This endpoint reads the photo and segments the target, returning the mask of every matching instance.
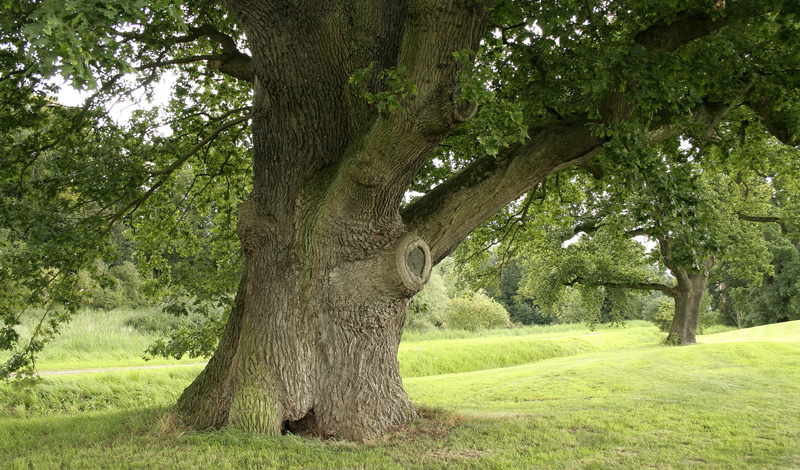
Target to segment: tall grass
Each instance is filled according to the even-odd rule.
[[[84,310],[75,314],[68,324],[63,326],[61,333],[54,338],[37,357],[37,368],[44,371],[70,369],[176,363],[174,359],[154,358],[147,363],[143,358],[146,348],[161,335],[157,328],[152,328],[154,323],[167,323],[175,320],[154,307],[134,310],[122,309],[109,311],[99,310]],[[20,326],[20,334],[23,341],[31,335],[35,324],[33,319],[29,318]],[[6,360],[10,353],[0,350],[0,361]]]
[[[30,417],[52,414],[117,409],[128,410],[172,405],[186,386],[193,380],[202,369],[202,364],[193,366],[163,369],[117,371],[113,373],[102,373],[48,377],[32,387],[9,384],[0,387],[0,416]]]

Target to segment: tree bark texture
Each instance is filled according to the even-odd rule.
[[[477,49],[489,19],[491,3],[468,0],[380,0],[365,2],[227,0],[227,6],[244,30],[252,57],[253,97],[253,191],[240,211],[238,229],[247,269],[219,347],[204,371],[179,399],[178,410],[197,428],[229,426],[276,435],[283,430],[356,440],[371,439],[416,417],[403,388],[396,357],[408,301],[427,281],[432,265],[451,252],[469,232],[505,205],[531,189],[548,174],[599,153],[604,140],[590,133],[585,116],[571,116],[557,123],[531,130],[529,141],[507,148],[496,156],[486,156],[400,213],[400,206],[408,186],[436,146],[475,111],[457,99],[459,64],[453,52]],[[403,78],[414,85],[418,93],[398,96],[402,109],[381,112],[365,101],[365,93],[392,92],[377,72],[390,69],[403,70]],[[622,119],[631,106],[617,106],[608,119]],[[364,83],[352,83],[352,75],[368,69]]]

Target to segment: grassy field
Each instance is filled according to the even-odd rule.
[[[590,333],[584,325],[556,325],[552,327],[533,327],[522,329],[494,330],[499,336],[478,336],[459,339],[438,339],[435,332],[430,338],[420,337],[413,341],[404,340],[400,346],[398,356],[402,378],[407,378],[500,368],[530,363],[556,357],[569,356],[586,352],[633,347],[658,343],[663,335],[652,323],[641,321],[628,324],[626,328],[603,326]],[[462,331],[449,334],[462,334],[469,333]]]
[[[199,433],[183,427],[168,408],[203,366],[126,371],[47,377],[33,390],[21,390],[9,385],[0,386],[0,468],[232,468],[573,468],[800,468],[800,321],[700,337],[701,344],[688,347],[660,346],[661,335],[647,324],[634,324],[623,330],[603,329],[593,332],[577,327],[510,334],[504,331],[478,338],[451,339],[418,337],[401,344],[400,359],[409,396],[422,412],[419,421],[380,440],[359,445],[333,441],[309,440],[293,436],[270,438],[229,430]],[[498,349],[517,366],[488,368],[507,364],[492,356]],[[446,366],[471,371],[433,375]],[[471,359],[454,367],[461,349]],[[488,359],[473,365],[482,352]],[[526,357],[527,351],[544,351]]]
[[[160,337],[166,323],[174,319],[154,308],[150,309],[103,311],[82,311],[76,314],[68,324],[64,326],[61,333],[37,357],[37,370],[44,371],[129,366],[176,364],[183,362],[202,362],[202,359],[178,361],[173,359],[151,358],[146,361],[143,357],[145,349],[156,339]],[[20,333],[22,338],[28,337],[33,329],[33,321],[29,318],[22,326]],[[9,354],[2,350],[0,354],[0,361],[4,361]]]

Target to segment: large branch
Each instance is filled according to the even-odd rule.
[[[251,82],[253,81],[252,61],[250,56],[240,51],[237,46],[234,39],[230,36],[221,32],[215,28],[209,25],[203,25],[199,27],[189,29],[192,33],[207,37],[216,42],[222,47],[223,53],[219,59],[208,60],[208,68],[214,69],[238,79]]]
[[[496,156],[487,155],[478,159],[462,171],[436,187],[423,197],[407,207],[402,213],[403,219],[409,229],[416,231],[429,244],[434,262],[438,262],[450,253],[477,226],[508,203],[520,197],[549,174],[569,165],[589,159],[601,150],[604,139],[593,135],[586,125],[586,118],[577,117],[530,130],[531,137],[525,144],[518,144],[505,149]]]
[[[741,220],[759,223],[776,223],[780,228],[782,235],[788,235],[788,229],[783,219],[779,217],[771,216],[757,216],[739,213],[738,212],[737,216],[739,220]]]
[[[549,174],[571,165],[586,161],[602,151],[602,146],[606,140],[592,134],[584,117],[575,117],[531,130],[531,140],[502,150],[496,157],[484,156],[406,208],[402,215],[405,223],[428,242],[434,262],[438,262],[452,252],[462,239],[481,223],[508,203],[520,197]],[[705,129],[704,134],[714,134],[710,131],[741,98],[737,97],[728,103],[701,103],[694,110],[690,123],[694,130]],[[653,144],[686,131],[686,127],[671,126],[652,131],[649,135],[649,142]]]
[[[210,25],[205,24],[198,27],[192,27],[188,29],[188,34],[181,36],[166,39],[162,38],[155,39],[146,34],[131,32],[118,32],[117,34],[127,40],[136,40],[150,45],[169,46],[194,42],[203,37],[207,38],[219,44],[222,49],[222,54],[209,54],[142,64],[138,69],[156,68],[170,65],[190,63],[200,61],[206,61],[209,68],[244,81],[252,82],[253,78],[251,57],[239,50],[233,37],[222,32]]]
[[[594,217],[590,219],[580,220],[577,224],[573,226],[573,231],[568,234],[570,238],[583,232],[583,233],[592,234],[604,226],[602,220],[604,216]],[[652,227],[639,227],[629,230],[625,230],[623,234],[624,238],[633,238],[639,236],[652,236]]]
[[[748,96],[745,104],[758,115],[764,125],[773,136],[786,145],[795,147],[800,145],[800,128],[798,128],[798,122],[784,111],[779,111],[771,100],[763,95],[753,95]]]
[[[714,18],[710,14],[700,11],[687,11],[679,14],[670,20],[663,19],[658,21],[635,36],[635,41],[651,53],[657,50],[671,52],[692,41],[705,36],[727,25],[726,21],[721,18]]]
[[[476,227],[506,204],[518,198],[549,174],[570,165],[587,161],[602,150],[604,139],[593,135],[588,129],[586,116],[576,116],[532,130],[530,139],[525,143],[512,146],[500,152],[496,157],[484,156],[406,208],[402,215],[405,223],[428,242],[435,263],[443,259]],[[679,14],[672,21],[660,20],[636,35],[635,41],[650,52],[659,50],[673,51],[691,41],[709,34],[728,23],[705,13],[693,11]],[[709,129],[716,125],[735,103],[703,103],[696,108],[692,118],[694,127]],[[603,108],[608,110],[603,119],[625,119],[632,110],[624,95],[613,91],[604,101]],[[676,135],[686,128],[670,127],[651,131],[650,141],[654,143]]]
[[[643,47],[650,56],[657,51],[673,52],[685,44],[705,36],[725,26],[727,22],[701,11],[692,10],[679,13],[672,19],[662,19],[636,34],[633,39],[635,43]],[[616,85],[616,89],[601,100],[599,108],[603,123],[616,122],[626,119],[635,108],[635,104],[621,90],[623,80],[620,76]]]
[[[674,297],[676,293],[674,287],[659,283],[638,283],[632,282],[628,283],[624,282],[619,283],[613,282],[598,282],[590,281],[578,276],[570,282],[566,284],[571,286],[578,283],[589,286],[599,287],[618,288],[649,291],[660,291],[667,295]]]

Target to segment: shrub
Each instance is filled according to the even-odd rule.
[[[701,311],[699,321],[698,330],[697,334],[708,334],[707,331],[715,325],[719,324],[719,317],[718,312],[705,308]]]
[[[123,293],[125,300],[129,306],[134,307],[141,306],[145,303],[142,297],[141,292],[142,282],[136,267],[131,261],[126,261],[121,264],[109,268],[109,274],[117,280],[117,287]]]
[[[133,308],[142,306],[146,304],[140,292],[142,284],[135,265],[128,261],[110,268],[101,260],[96,260],[90,269],[78,271],[78,288],[81,293],[83,302],[87,307],[110,310],[118,308]]]
[[[422,332],[429,331],[435,329],[436,327],[431,318],[429,305],[415,296],[411,301],[407,313],[404,329],[406,330]]]
[[[444,317],[445,327],[451,329],[460,329],[472,331],[508,326],[510,322],[509,315],[504,307],[481,292],[449,300],[445,306]]]
[[[671,327],[674,315],[674,300],[670,298],[666,298],[661,300],[660,300],[657,308],[652,318],[652,322],[663,332],[669,332]]]
[[[154,334],[165,335],[175,330],[185,323],[185,319],[170,315],[156,309],[156,310],[141,311],[147,313],[138,313],[130,316],[122,323],[125,325],[145,334]]]

